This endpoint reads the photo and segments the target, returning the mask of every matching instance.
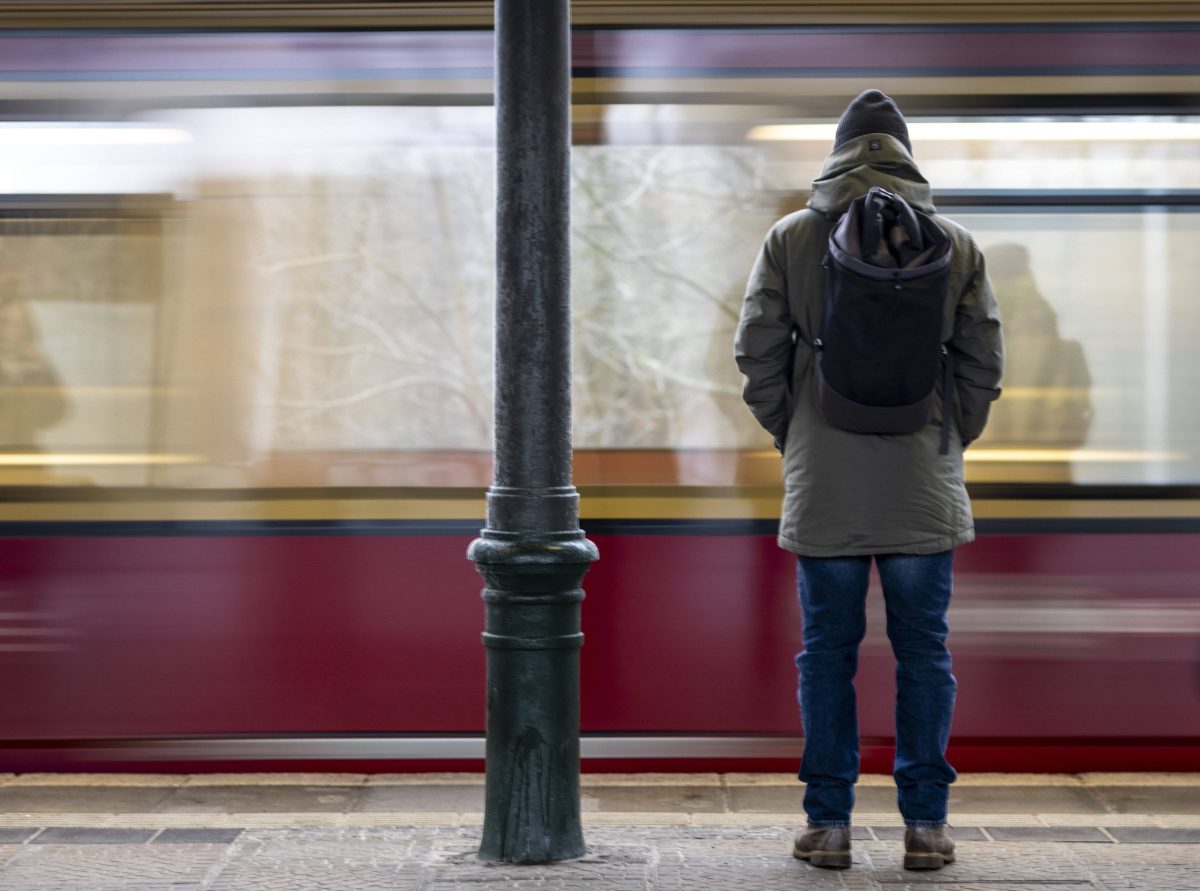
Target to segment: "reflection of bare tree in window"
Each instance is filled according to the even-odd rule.
[[[264,258],[256,265],[266,293],[275,303],[275,323],[264,337],[264,354],[276,357],[276,368],[262,370],[275,380],[263,389],[263,410],[272,413],[276,447],[309,449],[486,448],[490,440],[491,237],[489,227],[490,160],[485,152],[472,151],[470,160],[414,151],[375,160],[370,177],[351,180],[324,178],[272,184],[271,196],[257,202]]]
[[[740,380],[729,354],[747,268],[768,221],[762,208],[746,204],[754,195],[754,155],[741,148],[605,146],[575,150],[574,162],[576,444],[583,447],[725,447],[753,442],[757,435],[740,404]]]
[[[260,435],[250,440],[273,450],[488,449],[492,415],[493,155],[482,149],[432,150],[412,147],[376,152],[360,176],[334,177],[323,167],[261,183],[246,203],[255,304],[261,306],[253,385]],[[573,275],[576,399],[575,441],[581,447],[730,447],[758,442],[758,432],[740,403],[740,380],[729,354],[746,274],[773,210],[747,204],[755,198],[755,156],[742,148],[598,146],[575,150]]]

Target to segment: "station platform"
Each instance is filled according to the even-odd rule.
[[[642,891],[649,889],[784,889],[807,888],[1069,891],[1080,889],[1199,890],[1200,886],[1200,774],[963,775],[952,789],[950,820],[959,860],[937,873],[902,870],[902,829],[890,776],[865,776],[858,789],[853,866],[849,871],[823,871],[791,857],[791,838],[802,822],[802,788],[793,776],[757,774],[584,774],[582,799],[588,854],[580,860],[544,866],[515,866],[479,862],[475,856],[482,822],[483,778],[481,774],[290,774],[164,775],[102,774],[0,775],[0,887],[6,891],[208,891],[265,891],[301,889],[424,891],[525,888]]]

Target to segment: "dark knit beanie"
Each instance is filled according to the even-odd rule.
[[[863,92],[851,102],[841,117],[837,126],[834,149],[855,138],[866,134],[883,133],[894,136],[900,140],[911,154],[912,149],[905,120],[898,107],[892,99],[879,90],[871,89]]]

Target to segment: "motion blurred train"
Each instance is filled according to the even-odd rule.
[[[201,4],[96,3],[0,12],[0,689],[0,769],[477,768],[482,764],[485,686],[480,581],[464,550],[480,528],[490,475],[493,218],[492,36],[483,4],[246,3],[220,21]],[[984,249],[1006,328],[1010,367],[987,434],[966,456],[979,540],[958,550],[952,641],[960,689],[951,760],[965,770],[1200,770],[1200,251],[1200,21],[1192,4],[1142,3],[1134,22],[1113,4],[1045,3],[1034,21],[1013,19],[1005,6],[938,5],[938,16],[887,21],[839,3],[647,4],[638,14],[580,1],[573,38],[573,245],[575,470],[585,529],[602,554],[585,579],[582,715],[584,769],[792,769],[801,746],[792,660],[801,640],[793,558],[774,544],[781,491],[778,456],[742,405],[730,349],[748,269],[773,220],[804,205],[846,102],[868,86],[887,90],[909,117],[915,153],[941,212],[967,225]],[[857,684],[866,770],[890,770],[894,680],[877,589]]]

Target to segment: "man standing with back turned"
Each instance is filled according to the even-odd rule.
[[[894,101],[876,89],[856,97],[839,120],[834,144],[806,208],[779,220],[766,236],[749,281],[735,345],[737,365],[745,377],[743,399],[783,453],[785,492],[778,542],[797,555],[804,649],[796,658],[805,745],[800,771],[809,826],[795,840],[794,855],[817,866],[844,868],[851,864],[849,828],[860,761],[854,676],[865,627],[865,601],[872,558],[876,562],[886,603],[887,631],[897,662],[895,778],[900,812],[906,824],[904,867],[933,870],[954,861],[954,845],[945,831],[949,785],[957,775],[945,758],[956,692],[947,643],[953,548],[974,539],[974,525],[963,476],[962,451],[982,433],[1002,373],[1003,349],[997,308],[978,246],[963,228],[934,214],[929,185],[914,162],[906,123]]]

